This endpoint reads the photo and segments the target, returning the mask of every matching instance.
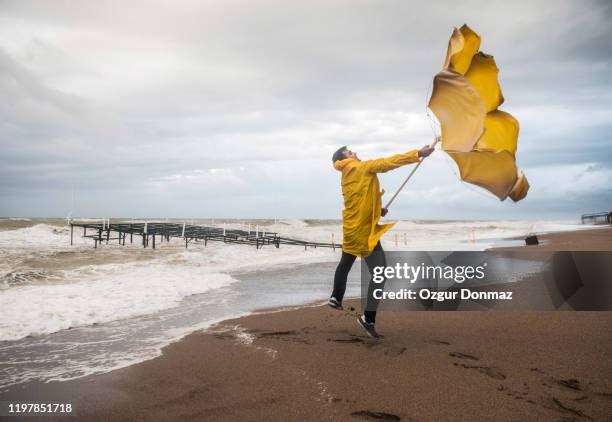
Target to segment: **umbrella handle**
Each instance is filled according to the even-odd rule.
[[[423,162],[424,161],[426,157],[423,157],[416,165],[409,174],[404,181],[397,190],[387,203],[384,208],[388,209],[398,195],[413,175]],[[438,142],[440,141],[440,137],[437,137],[431,147],[435,147]]]

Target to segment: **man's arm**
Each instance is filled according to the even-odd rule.
[[[421,157],[427,157],[433,152],[433,148],[426,146],[419,150],[414,150],[401,154],[397,154],[389,157],[365,161],[364,164],[368,172],[375,173],[383,173],[397,168],[407,164],[418,162]]]

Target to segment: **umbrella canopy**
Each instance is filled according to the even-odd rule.
[[[440,122],[442,147],[456,163],[463,181],[482,187],[502,200],[509,197],[515,202],[525,198],[529,189],[529,184],[524,174],[517,169],[515,161],[519,130],[519,123],[511,114],[497,109],[504,101],[498,78],[499,70],[493,56],[480,52],[481,37],[465,24],[459,29],[455,28],[449,41],[444,67],[434,78],[432,94],[428,105]]]

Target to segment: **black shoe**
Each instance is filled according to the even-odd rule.
[[[375,324],[366,322],[365,318],[362,314],[359,318],[358,316],[358,321],[361,327],[364,328],[367,333],[370,337],[377,338],[382,338],[383,336],[377,333],[376,329],[375,328]]]
[[[343,306],[342,305],[335,297],[331,297],[328,302],[328,305],[333,308],[339,310],[343,310]]]

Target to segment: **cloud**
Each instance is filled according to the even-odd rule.
[[[554,215],[575,216],[582,209],[602,207],[611,200],[606,170],[611,168],[609,149],[612,124],[610,50],[612,9],[609,2],[568,0],[507,2],[493,5],[484,1],[450,2],[422,5],[399,1],[383,2],[318,1],[302,3],[276,1],[182,2],[153,1],[145,9],[137,3],[114,0],[81,6],[68,2],[7,1],[0,3],[0,94],[4,100],[0,106],[0,215],[62,215],[72,188],[76,191],[78,214],[183,216],[292,217],[340,217],[339,174],[330,167],[330,156],[340,145],[349,144],[365,159],[401,152],[431,142],[432,134],[424,109],[432,76],[440,68],[451,27],[467,22],[484,36],[482,50],[496,55],[506,102],[502,107],[521,121],[518,162],[526,171],[533,189],[528,199],[516,205],[485,198],[459,183],[440,152],[424,167],[395,205],[397,218],[513,218]],[[581,186],[568,201],[568,191],[544,188],[559,175],[578,175],[584,173]],[[389,192],[399,185],[406,171],[399,170],[380,177]],[[587,168],[599,169],[596,177],[587,176]],[[559,176],[569,187],[574,180]]]
[[[233,169],[231,168],[212,168],[208,169],[199,169],[158,177],[152,178],[145,183],[145,189],[149,190],[154,194],[171,190],[180,190],[188,192],[193,189],[199,190],[203,195],[224,193],[231,194],[243,191],[248,185],[241,177],[239,173],[244,171],[244,168]]]

